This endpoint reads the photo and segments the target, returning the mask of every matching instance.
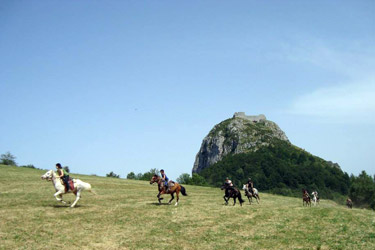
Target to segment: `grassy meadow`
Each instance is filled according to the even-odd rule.
[[[357,209],[348,209],[331,201],[323,199],[318,207],[302,207],[302,199],[260,193],[262,203],[249,205],[248,201],[242,206],[223,205],[223,191],[217,188],[200,187],[185,185],[188,196],[182,196],[179,205],[157,205],[157,186],[148,182],[73,174],[71,176],[91,184],[97,194],[84,193],[76,208],[57,202],[53,196],[54,189],[52,184],[39,178],[47,171],[5,166],[0,166],[0,249],[56,249],[61,248],[82,249],[149,249],[153,248],[164,249],[375,249],[375,213],[369,210]],[[74,201],[74,195],[64,195],[66,201]],[[165,196],[165,204],[170,196]]]

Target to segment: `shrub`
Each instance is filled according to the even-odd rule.
[[[110,173],[105,176],[107,177],[116,178],[120,178],[120,175],[118,175],[111,171]]]

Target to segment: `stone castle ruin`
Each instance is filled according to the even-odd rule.
[[[261,114],[256,116],[249,116],[244,113],[246,112],[235,112],[233,116],[233,118],[240,118],[248,120],[256,123],[257,122],[266,120],[266,119],[265,115]]]

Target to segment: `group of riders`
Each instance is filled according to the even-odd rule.
[[[60,177],[66,189],[66,192],[68,192],[70,188],[69,181],[69,173],[62,167],[60,163],[56,164],[57,173],[58,177]],[[168,193],[169,189],[169,184],[168,186],[169,179],[163,169],[161,169],[160,172],[162,182],[164,186],[165,192],[166,193]],[[244,184],[246,185],[245,192],[247,194],[254,196],[254,184],[251,178],[248,178],[248,181]],[[232,181],[227,177],[225,180],[224,184],[226,188],[227,191],[231,192],[235,192],[237,190],[236,189]],[[303,189],[303,199],[306,200],[310,200],[310,197],[307,191],[308,190]],[[319,202],[319,198],[316,191],[314,191],[313,194],[318,200]],[[348,204],[351,203],[351,199],[349,202],[347,201]]]
[[[254,196],[254,184],[251,178],[248,178],[248,180],[246,184],[245,183],[246,187],[246,191],[250,193],[250,194]],[[225,184],[228,188],[230,190],[234,190],[235,188],[231,180],[227,177],[226,177],[224,185]]]

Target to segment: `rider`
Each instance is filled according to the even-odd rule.
[[[232,181],[228,179],[230,178],[226,177],[225,182],[225,183],[228,187],[229,190],[233,190],[234,188]]]
[[[306,189],[302,189],[303,195],[305,197],[310,197],[307,190]]]
[[[164,184],[166,188],[166,192],[168,192],[169,189],[168,184],[168,180],[169,180],[165,173],[163,169],[160,170],[160,171],[162,179],[164,182]]]
[[[66,187],[66,192],[70,191],[69,190],[69,185],[68,181],[69,179],[69,175],[65,169],[63,169],[60,163],[57,163],[56,166],[58,177],[60,177],[63,181]]]
[[[248,189],[251,194],[254,195],[254,189],[253,191],[254,185],[252,180],[249,176],[247,184],[248,185]]]

